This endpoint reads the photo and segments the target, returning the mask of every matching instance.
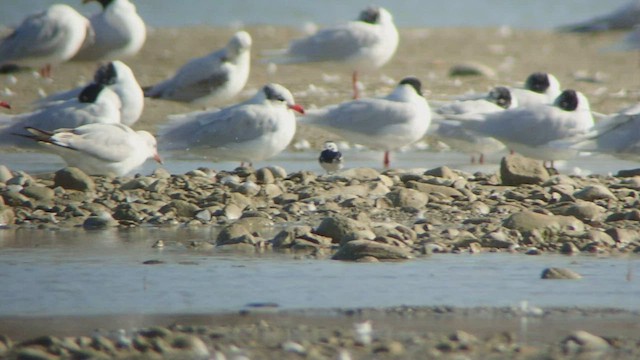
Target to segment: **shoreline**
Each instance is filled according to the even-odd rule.
[[[10,336],[15,347],[9,350],[9,354],[17,354],[26,350],[39,351],[56,347],[68,350],[70,342],[80,343],[82,338],[86,344],[78,346],[86,353],[117,358],[132,358],[141,354],[146,358],[173,356],[177,354],[190,354],[189,358],[207,358],[194,355],[194,351],[232,355],[238,349],[252,358],[281,358],[292,355],[319,351],[321,355],[313,358],[334,358],[342,353],[348,353],[357,358],[413,358],[426,351],[433,356],[463,354],[472,358],[485,357],[504,359],[525,355],[528,359],[552,355],[558,359],[571,358],[584,353],[612,358],[632,358],[640,353],[637,334],[640,312],[606,308],[587,309],[573,308],[494,308],[490,307],[456,308],[443,306],[425,307],[398,306],[380,309],[347,309],[280,311],[276,309],[260,309],[218,314],[92,316],[88,317],[3,318],[0,324],[0,333]],[[149,342],[165,340],[169,344],[177,338],[189,340],[190,347],[140,350],[144,338]],[[368,324],[370,331],[362,330],[358,324]],[[123,339],[134,340],[127,346],[122,345]],[[102,345],[95,347],[96,340]]]

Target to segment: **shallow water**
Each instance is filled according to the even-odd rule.
[[[640,289],[633,274],[639,270],[637,257],[626,259],[589,256],[528,256],[520,254],[435,255],[406,262],[361,264],[326,260],[295,259],[293,255],[273,254],[249,255],[190,250],[172,240],[209,240],[215,232],[216,228],[178,229],[139,228],[131,230],[94,231],[74,230],[55,232],[1,230],[0,238],[0,315],[48,316],[53,315],[208,313],[240,310],[251,304],[274,304],[281,309],[394,306],[402,305],[517,306],[522,300],[536,306],[583,306],[640,309]],[[550,266],[567,267],[583,275],[584,279],[577,281],[546,281],[540,279],[541,270]],[[158,238],[166,239],[167,245],[162,251],[151,247]],[[162,265],[143,265],[146,260],[162,260]]]
[[[333,24],[354,18],[359,10],[373,3],[383,6],[390,10],[399,26],[404,27],[441,27],[462,26],[466,27],[506,25],[526,29],[545,29],[581,20],[606,13],[629,0],[562,0],[515,1],[511,0],[466,0],[444,1],[404,0],[403,1],[381,0],[373,2],[367,0],[331,1],[320,1],[304,0],[299,1],[277,0],[216,1],[204,0],[189,0],[181,2],[177,7],[174,0],[139,0],[134,2],[142,16],[149,25],[157,27],[169,27],[193,25],[207,25],[224,26],[245,24],[250,25],[277,25],[300,26],[307,22],[314,22],[322,24]],[[0,14],[0,23],[9,26],[17,23],[28,14],[54,3],[66,3],[89,15],[99,10],[97,4],[82,7],[79,0],[3,0],[3,8]]]
[[[479,171],[487,173],[494,173],[499,171],[499,162],[506,153],[502,152],[487,155],[485,164],[471,164],[470,156],[462,153],[451,151],[442,151],[418,150],[414,149],[404,152],[392,153],[391,162],[392,168],[422,170],[445,166],[471,173]],[[599,175],[616,174],[619,170],[639,168],[640,164],[636,162],[618,159],[608,155],[594,154],[565,161],[556,162],[556,167],[562,174],[578,175],[601,174]],[[236,162],[225,162],[215,163],[202,158],[192,157],[187,154],[161,154],[165,164],[160,165],[153,161],[148,161],[133,173],[150,174],[158,167],[163,167],[172,174],[182,174],[200,167],[210,168],[216,170],[232,170],[240,165]],[[21,170],[31,174],[50,173],[58,170],[66,165],[58,156],[44,153],[21,153],[0,152],[0,163],[15,171]],[[286,151],[268,160],[254,163],[253,168],[276,165],[283,167],[288,173],[307,170],[322,174],[324,171],[316,161],[320,151],[307,150],[298,152]],[[353,148],[346,150],[342,150],[345,160],[345,168],[368,167],[382,170],[382,152]]]

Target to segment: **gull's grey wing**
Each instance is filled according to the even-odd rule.
[[[51,139],[52,144],[81,152],[90,156],[109,162],[119,162],[124,160],[130,156],[131,152],[136,150],[131,142],[136,141],[135,133],[131,130],[120,124],[107,125],[103,124],[93,124],[66,131],[56,133]]]
[[[15,31],[4,39],[0,45],[0,62],[8,62],[25,58],[41,57],[49,55],[55,49],[60,47],[67,39],[66,32],[57,21],[51,19],[46,16],[46,11],[27,17]]]
[[[308,37],[292,41],[287,54],[289,58],[290,62],[319,61],[339,61],[347,59],[358,53],[361,48],[371,46],[378,42],[379,38],[373,25],[360,22],[352,22],[342,26],[331,28],[323,29]]]

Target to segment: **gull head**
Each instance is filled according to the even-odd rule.
[[[295,103],[293,96],[290,91],[283,86],[276,84],[272,83],[264,86],[261,92],[265,100],[275,104],[284,104],[288,108],[301,114],[304,114],[304,110],[303,107]]]
[[[563,110],[568,111],[589,111],[590,107],[589,103],[586,97],[581,93],[577,91],[571,89],[567,89],[562,92],[555,100],[554,105]]]

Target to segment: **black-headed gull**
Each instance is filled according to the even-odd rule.
[[[573,149],[577,151],[588,152],[595,152],[609,154],[622,159],[637,161],[640,160],[640,106],[637,105],[631,108],[623,110],[616,114],[608,116],[600,120],[588,133],[553,143],[559,149]]]
[[[86,61],[98,61],[119,60],[136,55],[145,43],[146,37],[146,27],[144,22],[137,12],[135,6],[128,0],[83,0],[83,4],[93,1],[99,2],[102,7],[102,11],[94,15],[89,19],[95,35],[94,41],[85,44],[73,58],[73,60]]]
[[[321,166],[326,172],[331,174],[343,168],[344,164],[343,154],[340,152],[336,143],[332,141],[326,141],[323,146],[323,149],[320,154],[318,161]]]
[[[144,97],[143,92],[133,72],[127,65],[120,61],[113,61],[102,65],[97,69],[94,75],[93,83],[102,84],[114,92],[119,96],[121,104],[121,117],[120,122],[128,126],[132,126],[141,117],[144,107]],[[66,91],[53,94],[38,101],[36,105],[40,107],[46,107],[58,101],[64,101],[75,98],[81,93],[86,85]]]
[[[457,100],[443,105],[437,108],[435,112],[445,117],[452,114],[456,115],[471,113],[486,113],[500,111],[518,106],[518,99],[514,96],[509,88],[502,86],[494,87],[484,98],[479,99]]]
[[[479,154],[479,160],[480,165],[484,163],[485,154],[495,152],[503,149],[505,145],[493,138],[479,135],[472,131],[456,125],[445,123],[438,123],[438,118],[436,117],[429,132],[454,149],[466,153],[471,154],[471,163],[475,162],[475,154]],[[446,119],[448,115],[477,114],[484,114],[517,107],[518,103],[517,99],[512,94],[508,87],[499,86],[492,89],[488,94],[486,98],[480,99],[458,100],[452,102],[441,106],[436,111],[437,115]]]
[[[89,124],[72,129],[61,129],[51,132],[31,127],[27,128],[28,133],[26,137],[44,145],[62,157],[69,166],[76,167],[91,175],[99,175],[122,176],[127,174],[144,163],[148,159],[153,159],[160,163],[163,163],[157,152],[156,139],[148,131],[135,131],[123,124]]]
[[[304,113],[303,107],[294,103],[293,95],[284,87],[277,84],[268,84],[260,89],[254,97],[242,103],[215,111],[198,112],[169,117],[174,121],[161,130],[160,138],[161,150],[181,150],[201,154],[214,161],[236,161],[249,163],[266,159],[278,154],[284,150],[292,140],[296,130],[296,120],[294,112]]]
[[[238,94],[246,84],[250,70],[250,51],[252,43],[251,36],[246,31],[241,31],[234,34],[225,48],[213,52],[205,56],[191,60],[177,70],[174,76],[156,85],[145,88],[145,96],[181,102],[195,102],[199,103],[210,102],[220,103],[229,100]]]
[[[593,32],[613,30],[620,30],[631,29],[636,25],[640,24],[640,0],[632,0],[615,9],[611,12],[579,23],[563,26],[558,29],[562,31],[579,32]]]
[[[512,94],[518,101],[518,106],[527,106],[543,104],[553,104],[562,91],[561,86],[557,78],[553,74],[542,72],[534,72],[528,76],[525,82],[524,88],[512,87],[510,90]]]
[[[321,109],[307,111],[301,120],[310,125],[324,128],[349,141],[364,145],[370,148],[385,151],[383,167],[389,167],[390,163],[388,152],[416,142],[424,136],[431,122],[431,113],[428,103],[422,95],[420,81],[412,76],[402,80],[390,94],[384,97],[360,99],[326,107]]]
[[[27,17],[22,22],[8,37],[4,38],[0,44],[0,65],[7,64],[14,64],[41,69],[41,75],[50,76],[52,66],[69,60],[77,53],[87,37],[94,37],[89,21],[70,6],[62,4],[54,4],[44,11]]]
[[[574,152],[563,152],[554,147],[548,146],[551,142],[576,136],[587,133],[594,125],[593,119],[587,98],[581,93],[574,90],[564,90],[553,105],[538,104],[527,107],[520,107],[492,113],[484,114],[462,115],[456,118],[462,120],[461,125],[483,135],[493,137],[504,143],[507,147],[528,157],[551,161],[565,159],[574,155]]]
[[[339,26],[322,29],[310,36],[292,41],[287,50],[274,51],[269,61],[281,64],[324,62],[331,62],[342,64],[353,71],[352,81],[354,98],[358,98],[358,91],[357,82],[358,72],[368,72],[379,69],[392,58],[398,46],[399,36],[391,14],[385,9],[381,7],[368,7],[361,12],[357,20]]]
[[[53,131],[60,128],[75,128],[82,125],[94,123],[120,123],[120,111],[121,103],[117,94],[100,84],[91,84],[82,91],[77,98],[58,102],[44,108],[28,113],[11,116],[4,115],[0,120],[0,146],[34,147],[34,143],[18,135],[27,135],[25,127],[32,127],[48,131]]]

